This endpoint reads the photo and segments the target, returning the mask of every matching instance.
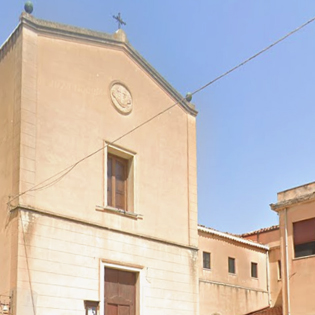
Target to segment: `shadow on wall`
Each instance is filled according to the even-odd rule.
[[[282,304],[282,288],[279,292],[279,293],[275,301],[274,306],[281,306]]]

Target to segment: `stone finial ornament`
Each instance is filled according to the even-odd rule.
[[[192,98],[192,93],[188,92],[185,97],[186,101],[191,102]]]
[[[33,3],[31,1],[27,1],[24,6],[24,10],[29,14],[31,14],[33,11]]]

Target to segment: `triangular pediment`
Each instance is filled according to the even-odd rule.
[[[175,102],[179,103],[182,108],[191,115],[196,116],[197,112],[193,104],[186,101],[184,97],[169,84],[136,50],[130,44],[124,31],[120,30],[113,34],[109,34],[90,30],[83,28],[76,27],[44,20],[38,19],[26,13],[22,13],[20,20],[20,26],[29,28],[39,34],[46,35],[44,34],[51,35],[71,40],[77,40],[87,42],[91,44],[104,45],[104,46],[122,50],[158,84]]]

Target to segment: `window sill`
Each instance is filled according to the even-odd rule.
[[[96,211],[107,212],[112,213],[123,216],[131,218],[136,220],[141,219],[143,219],[143,215],[130,212],[120,209],[109,206],[104,206],[106,207],[100,206],[96,206]]]
[[[309,256],[296,257],[292,259],[293,261],[298,260],[310,258],[314,258],[315,256],[315,255],[307,255]]]
[[[211,272],[211,268],[207,268],[203,267],[203,271],[205,271],[208,272],[206,271]]]

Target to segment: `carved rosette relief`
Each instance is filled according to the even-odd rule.
[[[132,111],[133,105],[132,97],[130,92],[125,85],[122,84],[118,82],[116,82],[111,85],[110,92],[112,102],[115,108],[121,113],[126,115],[130,113]]]

